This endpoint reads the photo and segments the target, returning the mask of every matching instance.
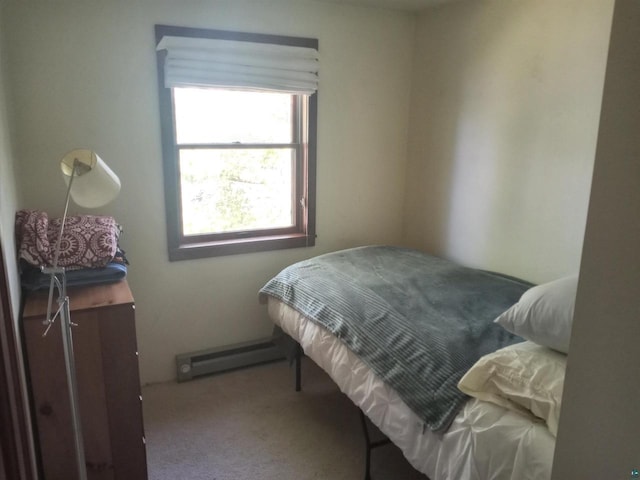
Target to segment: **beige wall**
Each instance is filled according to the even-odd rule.
[[[637,0],[616,0],[597,149],[571,343],[552,479],[629,479],[632,468],[640,468],[640,347],[640,265],[638,261],[638,248],[640,244],[640,136],[638,132],[640,120],[640,4]]]
[[[14,214],[21,202],[19,191],[16,185],[15,160],[12,145],[12,130],[11,126],[9,100],[11,96],[8,87],[6,61],[6,46],[2,28],[0,28],[0,242],[2,246],[4,258],[0,260],[5,262],[12,318],[15,324],[13,330],[19,333],[19,311],[21,299],[20,284],[15,251],[14,228]],[[21,386],[23,398],[27,399],[26,380],[25,373],[23,368],[21,343],[19,339],[15,339],[16,350],[19,370],[18,375]],[[0,0],[0,25],[2,25],[4,16],[4,5]],[[31,463],[31,471],[36,471],[35,457],[31,457],[25,460]],[[34,451],[33,439],[28,437],[29,450],[26,454]],[[16,435],[20,436],[20,429],[14,424]],[[30,425],[30,416],[27,412],[26,424]],[[8,342],[7,338],[0,338],[3,343]],[[8,351],[5,343],[3,351]],[[20,421],[14,418],[15,423]],[[24,471],[20,474],[26,475]],[[0,394],[5,395],[5,391]]]
[[[172,379],[175,375],[174,356],[179,353],[255,339],[269,334],[272,327],[264,307],[257,303],[257,290],[276,272],[289,263],[327,251],[369,243],[399,243],[401,231],[414,19],[411,15],[380,10],[292,0],[247,1],[243,0],[175,1],[160,0],[128,2],[123,0],[43,2],[9,1],[5,19],[10,79],[15,105],[15,151],[21,167],[18,173],[25,198],[21,207],[38,208],[60,215],[65,188],[57,170],[58,158],[74,147],[93,147],[118,174],[124,186],[117,201],[97,212],[113,214],[124,227],[122,245],[131,261],[129,280],[136,300],[141,372],[143,383]],[[171,263],[167,259],[153,25],[157,23],[318,37],[321,60],[318,137],[317,247]]]
[[[524,0],[516,2],[489,0],[480,2],[457,2],[425,12],[418,20],[412,95],[405,225],[406,240],[411,246],[422,248],[467,264],[509,273],[538,283],[578,270],[595,149],[612,5],[612,0]]]
[[[19,203],[19,195],[16,182],[9,116],[6,60],[6,51],[4,39],[0,28],[0,238],[5,256],[12,308],[16,319],[19,313],[20,297],[20,290],[15,251],[14,228],[14,215]],[[0,2],[0,26],[4,15],[3,6]]]

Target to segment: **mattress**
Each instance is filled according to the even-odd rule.
[[[496,405],[473,399],[468,400],[444,433],[435,433],[425,428],[424,423],[400,398],[396,392],[382,381],[340,340],[323,327],[318,325],[279,300],[268,297],[268,315],[286,333],[299,342],[305,354],[321,367],[338,386],[403,453],[412,466],[433,480],[545,480],[550,479],[555,440],[544,424],[535,422],[519,414]]]
[[[459,381],[478,359],[485,355],[523,340],[494,322],[495,318],[514,304],[531,285],[519,279],[468,267],[412,249],[388,245],[369,245],[327,253],[288,266],[266,283],[259,293],[259,299],[264,302],[266,295],[279,299],[334,334],[387,384],[392,387],[429,429],[444,432],[467,399],[466,395],[457,387]]]

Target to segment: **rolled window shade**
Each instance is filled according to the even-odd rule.
[[[157,50],[166,50],[167,54],[164,63],[165,87],[206,86],[211,87],[242,88],[303,94],[312,94],[318,89],[318,50],[314,48],[266,43],[190,37],[164,36],[157,45]]]

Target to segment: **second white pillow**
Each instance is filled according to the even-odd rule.
[[[518,302],[498,317],[495,321],[508,331],[538,344],[551,348],[564,353],[568,353],[573,320],[578,275],[573,275],[533,287],[523,294]]]
[[[458,386],[461,391],[473,397],[496,404],[531,417],[543,420],[547,425],[551,434],[556,437],[558,427],[566,365],[567,356],[528,341],[509,346],[482,357],[461,379]]]

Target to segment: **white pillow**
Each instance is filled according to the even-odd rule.
[[[484,356],[463,376],[458,385],[459,389],[466,394],[484,401],[490,402],[520,413],[531,418],[545,421],[551,434],[555,437],[557,434],[566,364],[566,356],[542,346],[528,341],[509,346]]]
[[[507,330],[528,340],[564,353],[568,353],[571,334],[578,275],[574,275],[530,288],[523,294],[518,302],[498,317],[495,321]]]

